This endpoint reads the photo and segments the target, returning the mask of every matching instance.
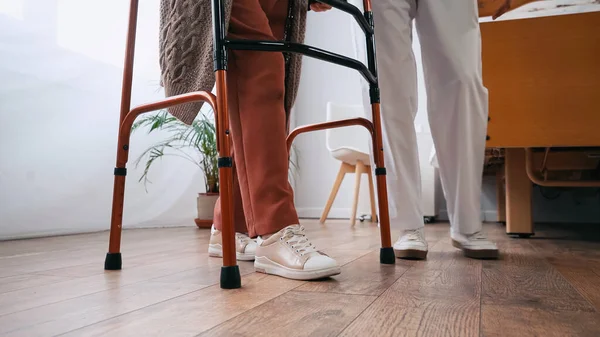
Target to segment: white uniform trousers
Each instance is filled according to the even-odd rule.
[[[372,5],[374,14],[379,81],[381,89],[381,103],[386,166],[388,174],[388,190],[391,208],[396,210],[391,220],[392,227],[398,229],[417,229],[423,227],[423,215],[421,207],[421,185],[417,143],[414,121],[417,110],[417,80],[415,59],[412,49],[412,23],[414,18],[420,43],[427,94],[428,118],[438,159],[440,176],[452,230],[465,234],[471,234],[481,230],[480,199],[486,137],[488,109],[488,93],[482,82],[481,53],[481,41],[476,0],[373,0]]]

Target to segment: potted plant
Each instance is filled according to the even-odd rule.
[[[210,228],[213,222],[213,210],[219,194],[219,181],[217,161],[218,156],[215,124],[201,112],[190,126],[169,115],[166,110],[162,110],[155,114],[147,115],[135,122],[132,128],[132,132],[143,128],[148,129],[147,133],[162,131],[168,133],[167,138],[147,148],[135,161],[136,167],[145,159],[144,170],[139,180],[146,185],[150,182],[148,175],[152,166],[157,160],[167,156],[176,156],[181,157],[198,166],[205,176],[205,192],[197,194],[197,212],[196,225],[200,228]],[[190,149],[197,154],[196,158],[190,153]]]
[[[213,222],[213,210],[219,194],[219,181],[217,139],[216,130],[214,122],[201,112],[191,125],[187,125],[169,114],[165,109],[156,113],[144,116],[133,124],[132,133],[143,128],[148,129],[147,133],[162,131],[168,134],[167,138],[147,148],[135,161],[136,167],[145,159],[144,170],[139,180],[144,182],[145,187],[150,182],[148,178],[149,172],[154,162],[168,156],[176,156],[184,158],[199,167],[205,178],[205,192],[197,194],[197,212],[196,225],[200,228],[210,228]],[[295,178],[294,171],[297,167],[290,154],[290,181]],[[197,157],[191,155],[190,150],[196,153]],[[296,148],[292,147],[292,154]]]

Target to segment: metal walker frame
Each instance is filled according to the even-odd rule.
[[[370,83],[370,97],[372,108],[373,122],[363,118],[356,118],[313,124],[294,129],[287,137],[287,146],[289,150],[295,138],[301,133],[356,125],[365,127],[372,136],[376,168],[375,172],[377,181],[381,243],[380,260],[381,264],[395,264],[395,257],[391,241],[386,179],[381,131],[380,100],[375,49],[374,27],[371,0],[363,0],[364,12],[343,0],[318,0],[353,16],[365,34],[368,65],[347,57],[307,45],[284,41],[228,40],[226,36],[224,17],[224,7],[221,0],[212,0],[214,54],[217,95],[207,92],[195,92],[169,97],[163,100],[131,108],[131,98],[134,52],[139,0],[131,0],[122,86],[117,154],[114,183],[109,249],[105,261],[105,270],[119,270],[123,267],[120,249],[126,173],[131,128],[134,121],[141,114],[180,104],[199,101],[207,102],[215,112],[216,120],[220,191],[222,212],[223,254],[223,266],[221,270],[220,286],[224,289],[241,288],[241,275],[236,261],[235,244],[235,230],[233,225],[232,202],[232,166],[233,160],[231,154],[226,78],[228,49],[241,50],[296,53],[357,70]]]

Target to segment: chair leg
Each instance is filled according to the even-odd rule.
[[[351,172],[355,169],[352,166],[346,163],[342,162],[337,176],[331,191],[327,202],[324,210],[320,219],[320,223],[323,225],[327,218],[334,201],[345,176],[347,172]]]
[[[365,172],[368,176],[369,190],[370,195],[371,217],[371,222],[376,224],[377,220],[377,212],[376,207],[375,192],[372,173],[371,166],[366,166],[365,168]]]
[[[351,216],[350,220],[351,226],[355,226],[356,220],[356,216],[359,198],[360,186],[362,175],[362,174],[365,170],[364,169],[364,165],[362,162],[358,161],[357,160],[357,164],[355,166],[355,179],[354,196],[352,209]]]

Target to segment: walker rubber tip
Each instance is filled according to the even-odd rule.
[[[220,281],[220,285],[222,289],[236,289],[241,288],[241,278],[238,264],[234,266],[224,266],[221,268]]]
[[[107,270],[121,270],[122,266],[122,258],[121,253],[107,253],[105,260],[104,269]]]
[[[380,263],[383,264],[395,264],[396,260],[395,254],[393,249],[392,247],[389,247],[385,248],[381,248],[380,251]]]

